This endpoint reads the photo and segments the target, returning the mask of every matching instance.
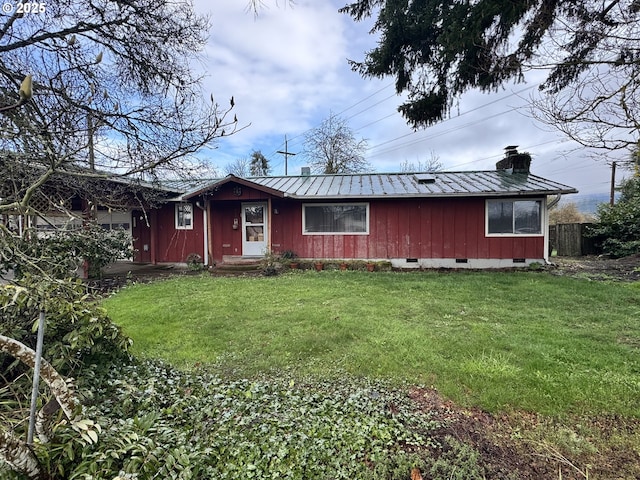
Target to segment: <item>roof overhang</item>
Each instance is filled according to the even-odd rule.
[[[214,192],[224,185],[229,183],[233,183],[253,189],[277,197],[282,198],[286,197],[285,192],[261,185],[246,179],[231,174],[222,179],[217,180],[206,186],[195,191],[187,192],[180,197],[184,200],[187,200],[195,197],[202,196],[210,192]]]

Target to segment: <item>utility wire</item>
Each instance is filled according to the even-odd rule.
[[[508,110],[484,117],[457,127],[453,127],[445,131],[432,134],[422,138],[413,140],[373,154],[370,154],[369,158],[376,157],[387,154],[396,150],[410,146],[460,130],[462,128],[466,128],[523,108],[524,107],[513,107]],[[519,95],[538,86],[540,84],[534,84],[494,100],[482,104],[474,108],[465,111],[454,117],[448,117],[432,127],[439,126],[443,124],[500,102],[514,96]],[[428,130],[428,129],[411,132],[385,141],[367,148],[369,152],[383,146],[411,136],[419,134]],[[385,86],[341,111],[336,115],[341,115],[390,87],[391,84]],[[351,119],[392,98],[396,94],[393,94],[348,117],[347,120]],[[395,116],[397,112],[395,112],[368,123],[354,130],[359,131],[366,127]],[[289,139],[289,145],[298,145],[294,141],[303,137],[308,132],[313,130],[316,126],[305,131]],[[276,155],[277,151],[275,151],[268,157],[271,158]],[[272,165],[280,166],[283,162],[277,162]]]

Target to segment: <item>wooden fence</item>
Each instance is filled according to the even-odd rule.
[[[573,223],[571,224],[558,224],[549,226],[549,245],[550,251],[555,250],[558,256],[572,256],[574,257],[588,255],[598,254],[595,243],[595,239],[586,236],[586,232],[591,223]]]

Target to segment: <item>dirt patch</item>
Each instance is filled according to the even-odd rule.
[[[549,267],[549,272],[555,275],[562,275],[593,280],[610,281],[618,281],[629,282],[640,281],[640,254],[630,256],[618,259],[611,259],[603,257],[597,257],[589,256],[572,258],[568,257],[556,257],[552,260],[554,265]]]
[[[473,447],[480,455],[480,461],[487,479],[538,480],[543,479],[583,480],[587,479],[628,480],[640,478],[640,420],[615,418],[568,418],[559,420],[525,412],[514,412],[507,414],[495,415],[476,409],[462,408],[442,398],[438,392],[432,389],[414,388],[410,393],[411,398],[426,411],[434,412],[437,418],[445,422],[445,426],[436,432],[436,439],[445,448],[453,440]]]

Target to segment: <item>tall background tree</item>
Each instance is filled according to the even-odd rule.
[[[590,215],[582,213],[574,202],[569,202],[561,205],[557,205],[549,210],[549,224],[551,225],[573,223],[585,223],[593,220]]]
[[[268,160],[260,151],[255,151],[251,153],[250,168],[250,174],[253,176],[265,176],[269,175],[271,169],[270,168]]]
[[[364,77],[394,77],[397,93],[407,93],[407,99],[398,109],[414,128],[428,126],[442,120],[449,112],[453,102],[467,90],[493,91],[510,81],[522,82],[528,70],[547,70],[546,79],[540,88],[544,96],[535,106],[539,117],[586,146],[610,149],[632,149],[639,140],[638,78],[640,73],[640,4],[634,0],[569,0],[565,1],[527,0],[479,0],[471,2],[452,0],[359,0],[340,9],[357,20],[377,15],[372,32],[381,35],[377,47],[366,53],[363,61],[352,61],[352,67]]]
[[[357,139],[345,120],[337,115],[332,114],[316,128],[311,130],[305,134],[304,155],[313,170],[318,173],[333,174],[356,173],[369,171],[371,167],[364,155],[367,145],[366,139]]]

